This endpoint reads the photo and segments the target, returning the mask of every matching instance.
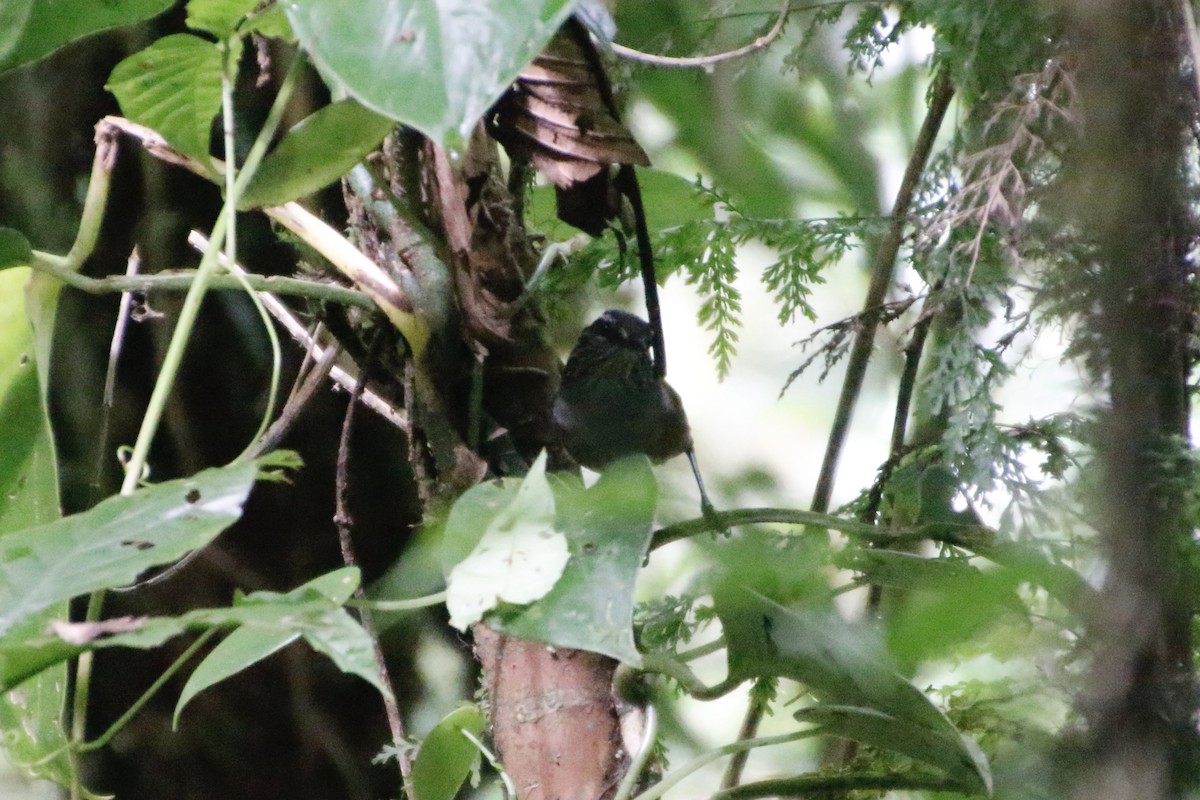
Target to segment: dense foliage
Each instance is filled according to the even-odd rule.
[[[392,0],[205,0],[87,4],[67,19],[50,0],[22,0],[0,14],[0,92],[72,108],[97,134],[91,168],[7,134],[0,209],[0,703],[2,742],[13,763],[80,796],[162,794],[169,736],[192,736],[189,796],[274,797],[280,791],[359,797],[535,796],[521,746],[583,795],[651,800],[672,789],[727,798],[835,793],[1021,797],[1102,796],[1106,770],[1122,771],[1149,796],[1179,796],[1198,779],[1191,641],[1196,496],[1189,428],[1192,369],[1196,88],[1193,20],[1175,3],[1073,9],[1039,2],[623,2]],[[574,13],[587,22],[635,134],[656,166],[639,172],[660,284],[693,293],[702,340],[670,339],[669,352],[707,349],[713,374],[737,384],[748,340],[803,334],[771,368],[769,391],[820,425],[761,434],[785,443],[794,472],[820,476],[799,497],[783,471],[720,461],[720,431],[694,431],[718,503],[717,524],[634,456],[586,485],[556,451],[548,418],[561,354],[596,308],[629,304],[640,266],[628,207],[601,237],[585,236],[556,218],[554,189],[521,154],[501,155],[490,109]],[[254,693],[301,735],[269,781],[243,780],[220,724],[257,743],[273,735],[245,704]],[[612,723],[595,753],[572,732],[519,741],[521,725],[580,706]],[[526,708],[501,684],[543,655],[563,661],[582,666]],[[68,88],[61,65],[98,41],[104,69]],[[321,736],[319,781],[293,766]],[[855,426],[876,432],[869,464],[853,453]],[[494,636],[532,645],[528,661],[510,662]],[[320,655],[320,666],[283,661],[299,641]],[[1114,730],[1158,782],[1120,760]],[[274,694],[264,664],[300,694]],[[828,311],[853,293],[857,314]],[[765,297],[773,314],[746,310]]]

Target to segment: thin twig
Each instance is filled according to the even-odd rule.
[[[785,0],[774,25],[769,32],[750,43],[734,50],[706,56],[686,57],[673,57],[650,54],[615,43],[611,44],[613,52],[622,57],[635,61],[662,67],[683,68],[705,67],[718,63],[742,57],[768,46],[780,35],[790,12],[790,0]]]
[[[270,293],[259,291],[259,296],[268,310],[288,331],[297,342],[318,362],[323,359],[328,348],[318,343],[284,303]],[[378,394],[369,389],[363,389],[360,399],[363,404],[403,431],[409,431],[410,425],[407,414],[391,405]],[[352,391],[358,380],[357,370],[350,366],[343,367],[334,363],[329,373],[332,380],[347,391]],[[205,236],[194,229],[188,236],[189,244],[201,252],[209,245]],[[222,258],[222,265],[229,267],[229,263]]]
[[[335,511],[333,520],[337,528],[343,562],[347,567],[359,568],[351,537],[353,522],[347,504],[349,473],[350,443],[358,400],[365,388],[370,367],[382,338],[377,333],[372,342],[367,359],[351,392],[342,426],[337,453],[335,485]],[[388,691],[383,694],[383,702],[397,756],[401,780],[408,798],[414,797],[410,780],[411,758],[404,746],[405,734],[401,717],[373,616],[369,608],[360,606],[359,613],[361,623],[371,640],[379,678],[382,684]],[[366,600],[360,585],[354,592],[357,600]]]
[[[100,502],[100,494],[107,457],[111,421],[115,398],[116,374],[131,311],[133,298],[132,292],[122,292],[118,312],[111,340],[101,407],[100,429],[97,435],[98,447],[92,488],[95,495],[94,502]],[[127,261],[126,276],[135,276],[140,270],[141,258],[136,244]],[[69,275],[78,277],[78,273],[64,270]]]
[[[892,212],[892,223],[877,253],[864,306],[867,311],[882,305],[893,275],[896,260],[903,238],[908,213],[936,138],[954,93],[954,85],[944,70],[935,79],[930,106],[905,172]],[[845,443],[854,409],[872,353],[878,321],[870,316],[865,316],[852,348],[836,412],[811,507],[815,512],[828,510],[841,451]]]
[[[187,291],[196,277],[196,270],[179,270],[147,275],[113,275],[102,278],[95,278],[80,274],[62,266],[50,254],[35,252],[31,267],[35,270],[54,277],[72,288],[94,295],[137,292],[148,293],[159,291]],[[268,276],[246,273],[246,282],[257,291],[267,291],[279,295],[303,297],[310,299],[373,310],[378,306],[363,292],[336,284],[283,276]],[[209,288],[213,290],[242,291],[243,285],[233,275],[217,275],[210,280]]]

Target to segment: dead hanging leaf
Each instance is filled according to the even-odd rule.
[[[60,620],[55,620],[50,623],[48,632],[58,637],[68,644],[80,646],[102,637],[136,630],[145,624],[147,616],[124,616],[96,622],[78,622],[74,623]]]
[[[566,23],[537,58],[520,73],[512,89],[498,101],[491,118],[490,131],[512,157],[530,161],[558,190],[558,210],[560,219],[596,236],[619,209],[606,167],[615,164],[649,165],[649,158],[619,118],[608,80],[585,27],[573,18]]]

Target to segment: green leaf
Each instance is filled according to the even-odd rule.
[[[443,576],[448,576],[453,568],[469,556],[493,521],[511,500],[521,483],[520,479],[505,478],[500,480],[478,484],[472,487],[456,500],[448,515],[442,537],[440,552]]]
[[[0,634],[24,618],[58,602],[86,593],[129,583],[147,568],[170,562],[207,543],[240,517],[243,505],[254,482],[258,465],[250,463],[206,470],[191,478],[163,483],[130,495],[111,497],[91,509],[52,523],[11,533],[0,538]]]
[[[160,132],[177,150],[208,164],[212,124],[221,104],[221,55],[216,45],[191,34],[175,34],[160,39],[145,49],[121,61],[113,70],[105,87],[117,97],[125,117]]]
[[[796,719],[819,725],[823,733],[853,740],[896,752],[940,768],[950,777],[960,782],[965,789],[990,795],[992,790],[992,774],[986,758],[975,743],[958,734],[952,735],[901,719],[871,708],[827,705],[799,710],[795,715]]]
[[[344,671],[364,678],[382,692],[376,673],[373,653],[368,635],[340,605],[359,583],[357,570],[344,568],[320,577],[288,593],[258,592],[237,599],[231,608],[198,609],[177,617],[120,618],[93,623],[52,622],[49,634],[43,632],[45,626],[18,625],[0,640],[0,692],[12,688],[43,670],[87,650],[115,647],[153,648],[182,633],[218,627],[253,631],[259,638],[257,652],[267,656],[265,642],[302,637],[316,650],[327,655]],[[212,685],[222,672],[233,674],[237,657],[242,659],[241,667],[249,666],[254,649],[246,638],[208,667],[200,680]]]
[[[931,581],[913,591],[887,620],[886,633],[888,648],[904,669],[910,670],[931,656],[945,656],[952,648],[991,626],[1008,613],[1023,616],[1028,613],[1014,591],[1021,580],[1015,571],[1006,569],[944,577],[941,581]]]
[[[0,535],[54,520],[59,516],[57,471],[54,447],[39,383],[38,343],[26,312],[26,285],[31,279],[30,269],[19,268],[0,272]],[[38,304],[38,295],[32,292],[27,296],[30,304]],[[37,338],[48,338],[53,331],[38,331]]]
[[[75,0],[5,0],[0,6],[0,72],[42,58],[65,44],[93,33],[146,20],[167,10],[173,5],[172,0],[106,0],[102,2],[79,2]]]
[[[190,28],[205,31],[212,34],[219,39],[228,39],[235,31],[242,20],[259,4],[259,0],[189,0],[187,7],[188,11],[186,23]]]
[[[28,241],[20,231],[8,228],[0,228],[0,271],[14,267],[28,266],[32,260],[32,249]]]
[[[462,734],[466,731],[477,737],[483,734],[486,723],[483,713],[474,704],[455,709],[433,728],[422,743],[413,764],[411,776],[415,800],[452,800],[477,764],[480,754],[477,746]]]
[[[70,784],[72,766],[65,747],[67,743],[61,714],[67,678],[65,662],[52,669],[47,669],[18,687],[0,694],[0,730],[4,731],[3,748],[7,758],[31,776],[45,778],[65,786]],[[0,649],[7,641],[24,639],[42,634],[48,621],[39,615],[25,621],[0,639]],[[4,656],[0,651],[0,690],[15,685],[2,679],[6,664]]]
[[[344,100],[322,108],[293,127],[275,149],[264,159],[239,202],[242,209],[279,205],[313,193],[342,177],[376,147],[395,125],[394,120],[380,115],[351,100]]]
[[[285,7],[297,37],[330,83],[343,86],[364,105],[421,131],[443,145],[455,134],[462,139],[529,62],[536,56],[574,9],[574,0],[504,0],[482,3],[471,0],[296,0]]]
[[[56,455],[45,402],[55,315],[61,283],[23,267],[0,273],[0,498],[0,551],[7,533],[53,522],[61,516]],[[9,757],[31,774],[66,785],[72,773],[60,716],[67,684],[65,663],[41,673],[18,690],[0,695],[0,730],[6,731],[4,745]],[[23,621],[9,636],[39,635],[53,616],[65,616],[66,603],[53,604]],[[3,237],[17,254],[30,249],[24,237],[12,230],[14,236]]]
[[[713,204],[708,196],[698,191],[693,183],[671,172],[640,167],[636,172],[643,199],[648,230],[653,234],[699,220],[710,220],[713,216]],[[555,240],[564,240],[576,234],[576,229],[557,219],[555,186],[546,184],[530,189],[526,207],[526,217],[529,225]]]
[[[296,43],[295,35],[280,3],[275,3],[258,13],[252,16],[242,29],[243,34],[256,33],[262,36],[278,38],[290,43]]]
[[[546,596],[526,607],[517,609],[502,608],[488,617],[488,624],[504,633],[566,647],[605,654],[637,667],[641,662],[632,633],[635,579],[648,550],[658,488],[646,457],[637,456],[607,466],[598,483],[587,491],[566,489],[560,497],[561,510],[559,524],[570,544],[570,559],[560,579]]]
[[[460,630],[466,630],[499,602],[526,604],[543,597],[561,576],[569,556],[566,537],[554,527],[555,509],[554,496],[545,477],[546,455],[544,451],[531,467],[510,501],[492,520],[470,555],[451,570],[447,578],[447,605],[451,624]]]
[[[241,627],[231,633],[212,650],[190,675],[177,702],[172,721],[172,728],[176,730],[181,713],[190,700],[202,691],[219,682],[266,658],[301,636],[297,630],[267,631],[249,627]]]
[[[328,656],[345,673],[360,675],[384,695],[391,694],[380,681],[371,641],[366,632],[341,606],[359,585],[358,569],[342,568],[317,578],[286,594],[256,592],[235,601],[233,618],[244,624],[228,635],[195,669],[184,686],[174,712],[173,726],[177,726],[179,717],[187,703],[200,692],[269,656],[302,636],[316,651]],[[279,613],[279,609],[292,603],[304,610]]]
[[[785,677],[804,683],[817,698],[826,704],[870,709],[894,720],[893,728],[901,724],[915,726],[941,742],[937,762],[930,762],[950,775],[962,776],[964,767],[974,772],[973,785],[981,787],[990,779],[976,766],[977,752],[925,695],[898,673],[874,629],[844,622],[831,607],[823,610],[787,608],[753,591],[734,585],[724,585],[714,592],[714,600],[729,647],[729,673],[734,678]]]

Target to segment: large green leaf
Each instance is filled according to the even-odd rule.
[[[575,0],[298,0],[286,3],[287,14],[299,39],[328,80],[341,85],[366,106],[416,128],[440,143],[465,134],[517,76],[518,72],[536,56],[570,14]]]
[[[0,538],[0,634],[27,616],[71,597],[129,583],[147,568],[173,561],[191,550],[204,545],[239,518],[259,467],[254,462],[206,470],[191,478],[163,483],[130,495],[109,498],[91,509],[42,526],[15,531]]]
[[[61,516],[58,493],[57,459],[45,404],[54,321],[61,283],[23,268],[0,271],[0,546],[6,533],[52,522]],[[69,780],[71,772],[61,717],[67,683],[65,664],[41,673],[18,690],[0,695],[0,730],[5,730],[4,746],[10,759],[34,776],[48,778],[62,784]],[[66,602],[59,602],[24,620],[9,636],[40,634],[52,617],[65,615]],[[28,242],[16,231],[4,231],[4,267],[30,259]]]
[[[31,273],[26,267],[0,271],[0,534],[33,526],[55,519],[58,515],[58,495],[54,448],[39,386],[37,343],[26,312],[25,291]]]
[[[352,100],[345,100],[322,108],[295,126],[272,152],[265,157],[239,201],[239,207],[244,209],[281,204],[315,192],[343,176],[377,146],[395,125],[394,120],[376,113]]]
[[[65,747],[67,743],[62,717],[67,677],[66,662],[50,662],[53,668],[37,671],[36,677],[13,689],[16,682],[6,682],[3,676],[6,666],[3,650],[8,643],[42,635],[48,620],[40,614],[26,620],[0,638],[0,696],[0,729],[3,733],[2,745],[8,759],[32,777],[46,778],[62,785],[69,785],[72,767]]]
[[[215,44],[190,34],[174,34],[158,40],[145,49],[121,61],[113,70],[106,86],[117,98],[124,114],[132,120],[156,130],[180,151],[208,164],[212,124],[221,104],[221,54]]]
[[[455,709],[433,728],[423,741],[413,764],[411,776],[415,800],[453,800],[479,760],[480,751],[464,734],[464,730],[477,737],[481,735],[486,725],[484,715],[478,707],[471,705]]]
[[[80,2],[76,0],[4,0],[0,5],[0,72],[42,58],[70,41],[101,31],[146,20],[167,10],[173,5],[172,0],[105,0],[101,2]]]
[[[557,525],[565,532],[570,546],[570,559],[560,579],[543,599],[521,608],[503,607],[486,619],[489,625],[507,634],[604,654],[636,666],[642,662],[633,640],[632,623],[635,578],[647,552],[657,497],[657,486],[647,458],[638,456],[609,465],[596,485],[587,490],[567,488],[559,493],[560,511]]]
[[[872,717],[872,736],[882,736],[880,729],[897,732],[885,746],[928,763],[965,782],[969,774],[971,789],[984,787],[990,779],[976,747],[970,745],[928,698],[900,674],[873,628],[844,622],[833,609],[788,608],[744,587],[726,584],[714,592],[714,600],[729,647],[729,673],[734,678],[785,677],[804,683],[819,700],[830,705],[866,709],[882,716]],[[862,722],[861,714],[847,721],[839,734],[853,737],[854,725]],[[923,731],[919,741],[898,732],[910,729]]]

